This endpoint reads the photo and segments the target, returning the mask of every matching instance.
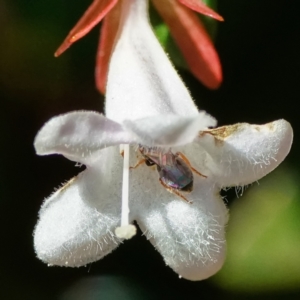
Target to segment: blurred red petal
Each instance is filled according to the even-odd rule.
[[[175,0],[151,0],[160,14],[168,26],[173,37],[184,56],[187,63],[191,71],[194,75],[197,78],[205,85],[209,88],[214,89],[218,88],[222,81],[222,71],[220,61],[218,55],[210,38],[201,22],[196,14]]]
[[[96,86],[103,95],[105,92],[110,58],[114,45],[115,38],[117,34],[120,21],[121,9],[121,0],[109,13],[104,20],[102,25],[97,54],[95,74]]]
[[[224,21],[223,17],[207,6],[200,0],[177,0],[180,2],[184,5],[193,10],[197,12],[205,15],[211,17],[220,21]]]
[[[62,54],[66,50],[75,42],[81,38],[85,35],[96,25],[103,19],[110,10],[114,7],[118,0],[95,0],[90,6],[75,26],[70,32],[67,37],[55,53],[56,57]]]

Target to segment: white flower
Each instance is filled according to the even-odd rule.
[[[226,249],[224,231],[228,217],[226,208],[219,194],[222,187],[248,184],[259,179],[275,168],[285,157],[289,151],[292,140],[292,129],[288,122],[281,120],[263,125],[250,125],[244,123],[212,129],[207,128],[216,125],[215,120],[204,112],[198,111],[185,87],[157,42],[148,23],[146,1],[138,0],[123,1],[123,25],[112,56],[108,79],[106,105],[106,117],[94,112],[74,112],[53,118],[39,132],[35,141],[36,152],[41,155],[61,154],[69,159],[86,165],[87,169],[71,180],[47,199],[42,207],[34,236],[35,249],[39,258],[49,264],[76,267],[98,260],[116,248],[122,240],[115,235],[115,230],[120,224],[122,212],[122,225],[135,220],[151,242],[162,255],[167,265],[184,278],[195,280],[205,279],[218,271],[223,263]],[[139,158],[138,144],[148,147],[155,146],[167,150],[171,147],[173,153],[182,152],[189,160],[192,166],[208,178],[193,175],[193,190],[189,193],[181,192],[192,204],[185,202],[178,196],[169,192],[160,184],[157,170],[144,164],[130,171],[129,186],[122,185],[122,171],[128,174],[128,164],[134,166]],[[126,214],[127,204],[121,209],[122,190],[124,200],[129,189],[130,215]],[[133,146],[125,146],[125,159],[120,155],[119,144],[129,144]],[[127,174],[123,179],[128,180]]]

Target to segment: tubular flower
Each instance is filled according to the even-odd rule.
[[[289,123],[281,120],[263,125],[251,125],[244,123],[212,129],[216,124],[216,120],[204,112],[197,109],[187,90],[157,41],[148,22],[146,0],[127,0],[121,7],[122,21],[117,42],[114,48],[109,69],[106,99],[106,116],[94,112],[78,111],[55,117],[45,124],[35,138],[35,147],[38,155],[60,154],[69,159],[86,165],[87,169],[71,180],[49,197],[42,206],[34,235],[34,245],[38,257],[51,265],[78,267],[102,258],[116,248],[125,239],[134,235],[134,227],[129,225],[135,220],[150,241],[163,257],[167,265],[181,276],[191,280],[202,280],[216,273],[223,264],[226,250],[225,227],[228,217],[227,209],[218,193],[222,187],[246,185],[261,178],[278,166],[289,152],[293,133]],[[182,178],[176,177],[180,162],[188,171],[183,178],[192,180],[189,191],[171,188],[171,184],[161,184],[169,173],[159,173],[166,166],[171,166],[169,174],[175,175],[174,183],[183,183]],[[156,161],[156,170],[143,163],[131,170],[128,166],[133,166],[146,156],[146,160],[156,153],[162,158],[167,152],[177,159],[175,164],[169,165],[162,160]],[[120,144],[125,156],[120,155]],[[185,161],[178,159],[181,152]]]
[[[208,7],[200,0],[152,0],[155,7],[163,19],[169,27],[171,34],[181,50],[190,69],[193,74],[208,87],[213,89],[218,88],[222,80],[222,73],[220,61],[212,42],[203,25],[197,16],[196,12],[203,14],[221,21],[224,19],[221,16]],[[108,67],[116,36],[120,22],[120,9],[122,2],[128,0],[94,0],[83,16],[78,22],[55,53],[55,57],[61,54],[75,42],[84,36],[96,25],[103,19],[100,38],[97,55],[95,75],[97,88],[103,93],[105,93]]]

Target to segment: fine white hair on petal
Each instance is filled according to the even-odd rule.
[[[41,209],[38,222],[35,229],[34,236],[34,246],[38,257],[45,262],[54,265],[76,267],[98,260],[116,248],[121,240],[114,235],[115,228],[119,225],[121,210],[120,206],[121,190],[121,176],[122,159],[118,152],[118,148],[113,151],[111,147],[109,152],[105,149],[101,151],[102,159],[99,163],[100,168],[90,168],[81,173],[47,199]],[[107,164],[101,165],[105,159]]]
[[[123,124],[125,128],[137,136],[142,141],[141,144],[149,146],[177,146],[191,143],[197,136],[200,130],[203,130],[216,125],[216,120],[205,112],[201,111],[198,115],[187,117],[176,115],[161,115],[140,119],[133,121],[129,120],[125,120]]]
[[[183,116],[197,115],[198,111],[187,89],[169,60],[154,34],[149,24],[148,15],[147,1],[143,0],[127,0],[123,2],[123,17],[119,29],[120,30],[110,62],[106,92],[106,116],[120,123],[127,119],[133,120],[160,114],[175,114]]]
[[[85,164],[89,164],[93,160],[98,158],[98,151],[103,148],[122,143],[126,143],[135,142],[134,137],[124,130],[121,125],[107,118],[101,114],[95,112],[85,111],[76,111],[54,117],[43,126],[36,136],[34,144],[37,154],[41,155],[56,154],[61,154],[71,160]]]
[[[293,131],[291,126],[286,120],[279,120],[263,125],[252,125],[245,123],[240,123],[200,132],[199,138],[197,140],[199,147],[206,151],[206,167],[209,171],[207,175],[213,177],[217,184],[222,187],[229,186],[247,185],[261,178],[276,168],[284,159],[290,150],[293,138]]]
[[[224,228],[228,218],[227,210],[216,189],[212,188],[213,182],[204,179],[194,178],[194,192],[185,195],[188,199],[194,201],[191,205],[185,202],[179,197],[171,194],[165,190],[161,197],[152,199],[152,204],[142,202],[137,220],[138,224],[145,233],[149,240],[162,255],[166,263],[170,267],[181,276],[190,280],[203,280],[215,274],[222,266],[225,258],[226,250],[226,246]]]

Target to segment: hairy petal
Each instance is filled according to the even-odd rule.
[[[71,46],[75,42],[84,36],[95,26],[99,23],[114,6],[118,0],[94,0],[85,13],[78,22],[75,26],[70,32],[67,37],[62,44],[55,53],[55,56],[59,56]]]
[[[284,159],[289,152],[293,138],[293,131],[290,124],[284,120],[279,120],[263,125],[252,125],[244,123],[239,123],[234,125],[222,127],[201,132],[197,141],[200,147],[206,151],[206,166],[209,170],[208,176],[213,176],[215,180],[221,187],[230,186],[246,185],[263,177],[277,167]]]
[[[221,267],[224,261],[226,249],[224,231],[224,227],[228,219],[227,210],[222,200],[218,195],[217,190],[213,189],[211,183],[206,179],[200,179],[196,178],[194,184],[194,189],[192,193],[187,195],[188,199],[193,201],[193,204],[188,204],[178,197],[170,194],[173,199],[166,199],[162,194],[161,198],[154,198],[152,206],[145,206],[138,219],[138,223],[150,241],[162,255],[167,265],[168,265],[181,276],[190,280],[202,280],[211,276],[217,272]]]
[[[121,1],[119,1],[105,18],[102,25],[97,54],[96,66],[95,73],[96,85],[99,91],[104,95],[106,88],[108,68],[111,54],[113,50],[114,44],[118,29],[120,21],[121,5]]]
[[[197,12],[205,15],[211,17],[220,21],[222,21],[224,20],[222,16],[221,16],[213,10],[207,6],[200,0],[177,0],[181,3],[191,9]]]
[[[177,146],[186,144],[192,142],[198,134],[199,131],[209,127],[213,127],[217,124],[214,118],[202,111],[198,115],[190,117],[184,117],[176,115],[162,115],[140,119],[135,121],[127,120],[123,122],[124,127],[138,137],[141,144],[149,146]]]
[[[38,257],[45,262],[54,265],[77,267],[98,260],[116,248],[121,241],[114,234],[114,230],[119,224],[120,217],[121,179],[122,158],[117,152],[107,151],[111,149],[105,149],[101,151],[101,158],[98,169],[94,168],[89,168],[67,183],[46,200],[41,209],[38,222],[34,232],[34,246]],[[109,188],[114,185],[116,188]]]
[[[218,55],[210,38],[198,17],[195,13],[175,0],[152,0],[156,8],[170,29],[172,35],[178,46],[183,54],[186,61],[191,71],[197,79],[198,79],[209,88],[214,89],[218,88],[222,81],[222,71],[220,61]]]
[[[150,26],[148,19],[148,14],[147,1],[127,0],[123,2],[123,13],[122,18],[123,22],[120,26],[119,36],[111,58],[109,70],[106,97],[106,116],[120,123],[127,119],[133,120],[160,114],[177,114],[182,116],[195,115],[198,113],[197,109],[189,93],[168,59],[156,38]]]
[[[42,155],[57,154],[61,154],[71,160],[89,165],[99,156],[99,150],[103,149],[103,148],[124,143],[134,143],[135,141],[131,134],[124,130],[121,125],[96,112],[82,111],[73,112],[58,116],[53,118],[45,124],[36,136],[34,144],[37,154]]]

